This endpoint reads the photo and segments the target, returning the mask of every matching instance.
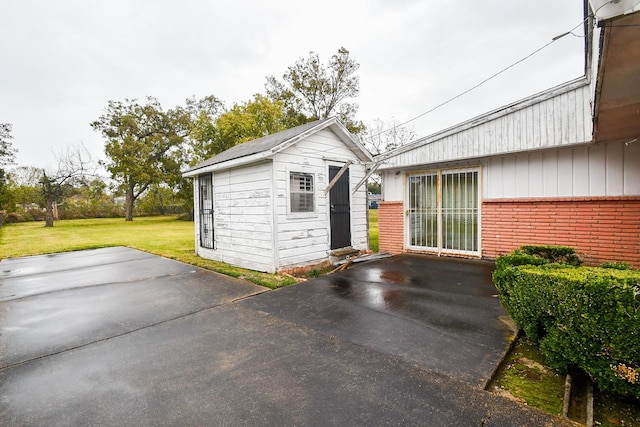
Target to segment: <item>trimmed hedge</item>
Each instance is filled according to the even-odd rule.
[[[550,365],[561,371],[583,370],[604,390],[640,398],[640,271],[627,269],[587,267],[575,267],[580,263],[577,256],[566,248],[556,251],[547,247],[543,250],[527,247],[498,258],[493,277],[500,294],[501,300],[513,319],[529,338],[537,342]]]

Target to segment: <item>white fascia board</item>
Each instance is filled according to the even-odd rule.
[[[272,157],[272,153],[268,151],[258,153],[251,155],[211,165],[201,168],[184,173],[182,177],[192,177],[204,174],[238,167],[261,161]]]

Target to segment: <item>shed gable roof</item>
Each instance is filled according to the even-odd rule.
[[[222,168],[224,163],[235,161],[240,165],[256,160],[253,156],[264,154],[263,158],[276,152],[281,148],[288,146],[296,141],[329,127],[344,141],[360,160],[371,161],[371,155],[340,123],[335,117],[319,120],[305,124],[254,140],[239,144],[200,163],[184,172],[184,176],[193,176],[198,174],[201,170],[218,165]]]

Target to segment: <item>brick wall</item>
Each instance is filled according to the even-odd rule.
[[[640,269],[640,197],[586,197],[582,198],[519,199],[498,199],[484,200],[482,206],[482,249],[484,257],[494,258],[501,254],[507,253],[523,244],[555,244],[575,247],[587,264],[595,265],[607,261],[624,261]]]
[[[404,232],[403,201],[383,201],[379,203],[379,252],[385,251],[395,255],[403,252]]]

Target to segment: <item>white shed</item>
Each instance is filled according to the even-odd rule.
[[[367,189],[364,183],[367,165],[372,159],[370,154],[335,117],[309,123],[235,146],[187,170],[183,175],[194,179],[195,238],[196,252],[202,257],[258,271],[274,272],[326,262],[333,251],[346,248],[363,251],[368,250],[367,203]]]

